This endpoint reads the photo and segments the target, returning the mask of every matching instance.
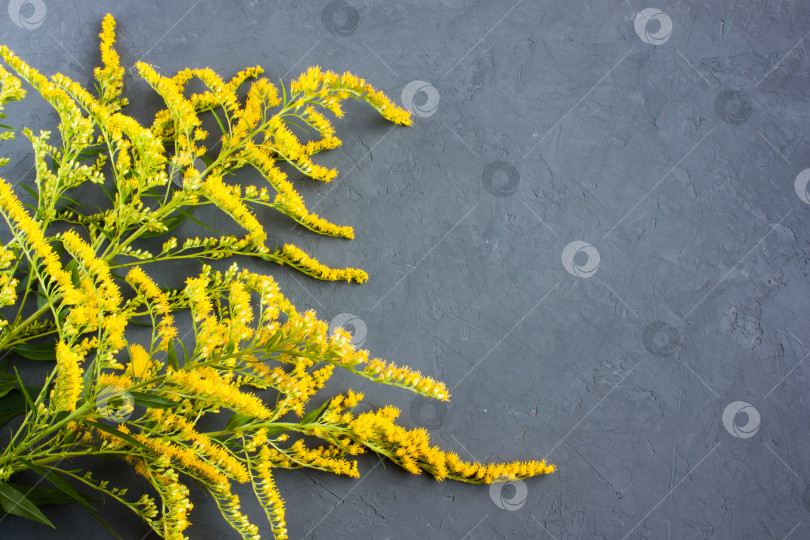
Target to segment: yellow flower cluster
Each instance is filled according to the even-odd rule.
[[[17,299],[17,295],[16,288],[18,284],[18,280],[13,278],[7,273],[0,274],[0,307],[4,306],[13,305]],[[2,323],[7,323],[3,319]]]
[[[231,341],[236,342],[249,339],[253,335],[253,331],[250,325],[253,320],[253,312],[250,294],[242,281],[234,280],[229,287],[229,297],[230,331]]]
[[[189,473],[218,485],[228,485],[228,479],[218,468],[198,458],[194,451],[187,447],[158,438],[149,437],[143,434],[135,434],[134,438],[152,450],[158,456],[164,456],[174,461],[182,468]]]
[[[174,324],[174,319],[170,312],[171,310],[168,297],[143,270],[140,266],[135,266],[126,274],[126,281],[132,285],[137,291],[150,301],[155,310],[162,318],[157,328],[159,337],[161,341],[157,348],[160,350],[167,350],[171,342],[177,335],[177,330]]]
[[[196,156],[204,154],[204,150],[194,145],[195,140],[204,139],[204,133],[195,130],[201,123],[194,106],[182,95],[182,88],[171,79],[161,76],[149,65],[143,62],[137,62],[135,66],[140,76],[162,97],[168,108],[176,125],[176,151],[181,152],[188,152]]]
[[[548,474],[555,471],[555,467],[543,461],[500,463],[485,465],[463,461],[455,453],[442,451],[437,447],[431,446],[427,431],[421,428],[408,430],[393,423],[401,411],[390,405],[379,410],[361,414],[347,425],[353,439],[381,448],[387,456],[413,474],[420,474],[423,469],[428,471],[439,480],[450,478],[458,480],[491,483],[502,478],[523,478],[540,474]]]
[[[69,230],[61,235],[62,244],[68,252],[75,257],[88,273],[99,281],[101,285],[94,296],[100,308],[108,312],[115,311],[121,302],[120,290],[112,278],[108,264],[104,261],[96,257],[95,252],[91,246],[82,240],[74,230]]]
[[[127,104],[127,99],[117,99],[123,89],[123,81],[124,69],[120,64],[119,56],[114,47],[116,22],[111,15],[107,13],[102,22],[102,31],[99,35],[100,39],[101,59],[104,67],[98,67],[94,69],[94,74],[100,86],[101,92],[101,102],[107,104],[114,111]]]
[[[280,368],[275,368],[271,371],[263,364],[256,364],[255,368],[258,372],[263,374],[263,379],[271,386],[286,395],[280,407],[279,415],[291,410],[295,412],[298,416],[302,416],[304,408],[310,397],[322,388],[331,376],[334,366],[329,364],[311,373],[306,370],[312,362],[299,361],[291,372],[286,372]]]
[[[257,526],[251,523],[246,515],[240,511],[241,504],[238,495],[232,493],[223,485],[213,485],[211,491],[223,516],[232,528],[237,531],[242,538],[249,540],[260,540],[259,530]]]
[[[119,387],[117,388],[126,389],[133,385],[132,379],[126,375],[118,375],[111,373],[106,373],[106,372],[99,375],[97,386],[101,388],[108,386]]]
[[[12,75],[6,70],[0,66],[0,106],[1,106],[10,101],[17,101],[22,99],[25,97],[26,93],[22,86],[21,81]],[[12,133],[10,137],[6,138],[14,138]]]
[[[231,137],[237,140],[249,140],[249,136],[259,123],[263,119],[268,108],[277,106],[279,103],[278,92],[276,88],[270,81],[265,78],[260,78],[252,84],[247,96],[244,107],[240,110],[235,111],[236,123],[231,132]],[[255,76],[263,71],[256,71],[251,74],[245,76]]]
[[[400,367],[388,362],[375,358],[365,366],[363,373],[373,380],[408,388],[428,397],[444,401],[449,399],[449,394],[444,383],[423,375],[419,372],[406,367]]]
[[[256,483],[257,491],[257,495],[264,509],[273,531],[275,540],[287,540],[287,533],[284,503],[276,487],[272,474],[272,463],[263,460],[257,467],[257,471],[260,481]]]
[[[107,340],[107,342],[112,350],[119,350],[126,346],[126,341],[124,337],[124,333],[127,325],[128,319],[126,315],[121,313],[114,313],[104,318],[103,326]]]
[[[220,176],[213,174],[208,174],[201,186],[202,193],[218,207],[233,217],[235,221],[249,232],[256,248],[263,248],[266,237],[265,231],[255,216],[240,199],[240,188],[236,186],[230,186],[223,182]]]
[[[206,435],[198,432],[195,428],[194,423],[183,417],[161,409],[148,409],[146,416],[150,419],[157,421],[163,429],[171,432],[177,430],[184,440],[191,441],[191,450],[198,452],[214,465],[230,477],[241,483],[249,482],[249,474],[245,466],[240,462],[225,448]]]
[[[297,440],[292,445],[288,451],[288,456],[296,463],[300,466],[305,466],[352,477],[359,477],[359,473],[356,461],[350,461],[342,458],[334,457],[334,451],[329,448],[320,447],[313,449],[307,448],[304,444],[302,440]]]
[[[272,412],[264,406],[261,400],[253,394],[242,392],[235,386],[225,381],[216,370],[206,367],[197,367],[193,371],[168,369],[166,381],[176,386],[185,393],[191,395],[198,400],[225,407],[241,414],[262,419],[272,417]]]
[[[358,283],[362,283],[368,279],[368,274],[363,270],[354,268],[334,269],[327,267],[295,246],[290,244],[285,244],[280,252],[276,251],[273,255],[278,258],[278,262],[291,266],[306,274],[320,279],[334,281],[345,280],[349,282],[353,280]]]
[[[130,361],[126,370],[127,374],[132,376],[133,378],[140,379],[147,375],[152,366],[152,362],[148,352],[139,344],[129,345]]]
[[[51,82],[44,76],[20,59],[5,46],[0,46],[0,57],[24,79],[32,85],[40,94],[46,100],[56,109],[62,121],[61,127],[65,129],[62,135],[67,135],[66,146],[86,146],[92,142],[93,123],[83,116],[78,108],[69,95]]]
[[[75,304],[81,299],[81,295],[73,286],[71,275],[64,270],[58,256],[47,241],[39,225],[31,217],[14,194],[12,189],[5,179],[0,178],[0,209],[9,224],[15,223],[19,230],[25,237],[33,250],[44,261],[45,269],[48,274],[55,282],[65,304]]]
[[[172,469],[167,469],[155,474],[148,472],[147,477],[159,492],[165,509],[160,522],[162,526],[163,538],[167,540],[187,540],[182,533],[189,525],[188,514],[194,506],[189,499],[189,489],[179,481],[179,474]],[[147,470],[152,468],[146,465]]]
[[[363,99],[380,112],[382,116],[388,120],[401,125],[411,125],[412,121],[408,112],[392,103],[385,94],[375,89],[364,80],[347,72],[340,76],[330,71],[322,71],[318,65],[310,68],[296,80],[292,82],[290,87],[292,93],[303,93],[317,95],[322,101],[325,107],[329,108],[336,116],[341,117],[343,113],[339,106],[339,102],[351,96]]]
[[[309,157],[315,146],[309,147],[303,145],[287,126],[280,116],[273,116],[268,122],[269,128],[266,134],[266,147],[281,157],[313,179],[329,182],[336,177],[338,171],[315,164]]]
[[[209,316],[213,310],[213,304],[207,290],[209,283],[209,279],[205,274],[197,278],[188,278],[186,281],[186,286],[183,292],[185,296],[189,299],[192,315],[195,321],[198,322]]]
[[[72,412],[76,410],[76,405],[82,390],[83,384],[82,378],[83,372],[80,366],[84,356],[65,343],[60,341],[56,346],[57,368],[56,384],[52,396],[52,406],[55,412],[64,411]]]
[[[327,235],[352,239],[354,235],[353,229],[348,226],[338,226],[322,218],[316,214],[309,213],[303,200],[288,180],[286,174],[275,165],[275,160],[264,150],[258,147],[250,141],[246,141],[239,157],[252,165],[258,170],[277,192],[273,202],[272,206],[311,230]]]

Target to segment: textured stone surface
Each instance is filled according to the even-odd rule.
[[[554,475],[503,487],[503,510],[489,488],[414,477],[367,455],[361,462],[362,479],[345,479],[310,471],[279,472],[291,538],[805,538],[810,536],[810,424],[807,356],[810,351],[809,206],[795,190],[796,175],[810,166],[808,46],[810,7],[806,2],[588,2],[403,2],[129,2],[36,0],[24,6],[20,26],[0,12],[0,40],[48,75],[58,70],[87,83],[98,60],[96,37],[102,15],[110,10],[119,22],[119,51],[127,67],[142,58],[170,75],[182,67],[207,65],[226,76],[257,62],[274,78],[288,80],[310,65],[359,74],[399,101],[407,86],[418,112],[413,128],[394,128],[357,103],[337,125],[345,145],[319,158],[342,173],[332,186],[299,183],[304,198],[327,218],[356,227],[354,242],[318,237],[269,214],[263,216],[278,239],[295,242],[328,264],[362,266],[372,277],[365,286],[322,283],[267,265],[299,307],[314,307],[325,320],[349,312],[366,323],[365,347],[380,357],[412,366],[449,383],[453,404],[433,409],[404,393],[342,377],[331,388],[349,384],[367,391],[371,404],[399,404],[406,424],[431,426],[435,442],[481,461],[546,457],[560,468]],[[59,528],[56,532],[12,517],[0,522],[0,536],[8,538],[105,538],[107,531],[76,507],[48,508]],[[211,501],[196,494],[190,538],[232,538]],[[54,129],[56,116],[40,99],[32,97],[10,109],[16,121],[36,129]],[[128,76],[128,93],[139,118],[149,118],[159,103],[145,84]],[[14,159],[3,175],[22,182],[33,161],[23,139],[3,151]],[[111,503],[100,510],[128,538],[142,538],[146,527]],[[634,29],[636,14],[648,7],[666,9],[647,22]],[[36,3],[47,7],[41,23],[34,19]],[[246,492],[245,505],[260,524],[260,517]],[[133,474],[108,472],[137,486]],[[734,414],[738,400],[754,408]],[[186,268],[170,269],[178,280]]]

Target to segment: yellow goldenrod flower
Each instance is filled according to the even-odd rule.
[[[133,383],[132,379],[126,375],[118,375],[110,373],[103,373],[99,375],[97,386],[101,388],[108,386],[118,387],[122,389],[129,388]]]
[[[286,264],[298,269],[306,274],[326,280],[336,281],[341,280],[351,281],[353,280],[358,283],[362,283],[368,279],[368,275],[365,271],[353,268],[337,269],[330,268],[322,264],[295,246],[290,244],[285,244],[280,252],[274,253],[282,264]]]
[[[199,459],[192,449],[170,442],[163,440],[159,438],[149,437],[143,434],[137,434],[133,437],[159,455],[167,456],[186,472],[218,485],[228,484],[228,479],[219,469]]]
[[[363,373],[373,380],[408,388],[418,392],[423,395],[443,401],[449,399],[449,394],[444,384],[407,367],[399,367],[394,364],[375,358],[369,362],[364,369]]]
[[[220,176],[210,173],[206,178],[201,187],[202,193],[218,207],[232,217],[238,224],[247,229],[257,247],[263,247],[266,239],[266,234],[262,226],[250,210],[240,201],[240,191],[238,187],[225,184]]]
[[[52,397],[52,405],[55,411],[66,411],[71,412],[75,411],[77,402],[83,386],[82,376],[83,372],[80,365],[84,358],[81,354],[77,353],[71,346],[63,342],[59,342],[56,347],[57,369],[56,385]]]
[[[105,331],[108,342],[113,350],[119,350],[126,346],[126,341],[124,338],[124,334],[127,324],[128,319],[124,314],[116,313],[105,317],[103,321],[103,327]]]
[[[96,254],[90,245],[85,242],[72,230],[67,230],[61,237],[63,246],[70,252],[85,269],[91,275],[101,282],[102,286],[98,293],[98,303],[105,311],[114,311],[119,306],[121,299],[120,290],[112,278],[109,267],[103,260],[96,258]]]
[[[268,461],[261,461],[257,467],[258,476],[260,480],[256,485],[257,489],[257,495],[264,509],[273,531],[275,540],[285,540],[288,538],[287,533],[284,502],[277,489],[272,474],[272,464]]]
[[[241,414],[263,419],[271,416],[272,412],[263,405],[262,401],[252,394],[242,392],[234,386],[224,381],[216,370],[206,367],[199,367],[192,371],[182,370],[175,371],[170,368],[168,372],[166,381],[178,386],[185,393],[194,395],[196,398],[212,404],[223,406]]]
[[[127,374],[139,379],[146,375],[151,365],[151,359],[147,351],[141,346],[136,344],[129,346],[130,358],[129,364],[126,370]]]
[[[101,42],[100,47],[103,66],[95,68],[94,74],[101,88],[101,102],[109,105],[113,111],[126,104],[126,99],[118,99],[124,85],[123,81],[124,69],[120,64],[119,56],[113,47],[115,42],[115,29],[116,23],[112,15],[108,14],[104,18],[102,24],[102,31],[99,35]]]
[[[74,288],[70,274],[64,270],[57,255],[45,239],[43,232],[38,225],[31,217],[14,194],[12,188],[4,179],[0,178],[0,210],[7,219],[10,226],[13,221],[27,240],[31,247],[44,262],[46,271],[56,283],[63,298],[65,304],[75,304],[81,297],[78,291]]]

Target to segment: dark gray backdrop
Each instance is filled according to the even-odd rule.
[[[364,286],[319,282],[275,266],[251,265],[273,273],[298,306],[347,326],[372,354],[409,365],[447,382],[453,394],[451,405],[434,407],[394,388],[378,388],[343,375],[329,387],[363,389],[374,406],[391,402],[402,407],[404,424],[429,426],[435,442],[472,460],[547,459],[560,468],[554,475],[490,488],[414,477],[369,455],[361,460],[359,480],[300,470],[278,473],[291,538],[807,538],[810,534],[808,363],[810,353],[808,259],[810,127],[808,61],[810,6],[805,2],[562,2],[299,2],[115,2],[16,0],[0,16],[0,41],[48,75],[59,70],[86,84],[98,59],[96,35],[105,12],[116,15],[121,59],[128,68],[141,59],[169,75],[186,66],[209,66],[225,76],[258,62],[271,78],[289,80],[311,65],[358,74],[414,110],[414,127],[402,129],[383,122],[367,106],[351,105],[337,127],[345,145],[317,158],[341,173],[331,186],[296,180],[306,202],[325,217],[357,229],[354,242],[319,237],[269,213],[260,214],[274,238],[295,242],[329,265],[359,265],[372,276]],[[45,511],[60,527],[55,531],[12,517],[0,521],[0,538],[105,538],[107,532],[77,507],[50,507]],[[211,501],[195,492],[191,539],[233,538]],[[34,94],[12,110],[15,125],[54,130],[55,114]],[[127,76],[127,91],[138,119],[149,119],[159,103],[145,83]],[[5,146],[12,163],[1,173],[18,183],[28,178],[32,160],[24,139]],[[100,510],[126,538],[141,538],[148,529],[111,502]],[[98,472],[138,487],[135,476],[104,463]],[[255,505],[245,492],[245,507],[268,534]],[[170,269],[176,281],[194,267]]]

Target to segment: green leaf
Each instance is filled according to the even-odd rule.
[[[84,158],[89,159],[102,153],[106,152],[106,146],[101,145],[103,146],[91,147],[86,148],[79,153],[80,158]]]
[[[56,361],[56,344],[21,344],[11,348],[14,352],[25,358],[38,361]]]
[[[301,420],[299,424],[303,425],[312,423],[319,418],[322,413],[330,402],[329,399],[319,407],[307,413]]]
[[[32,196],[35,201],[39,201],[39,197],[37,192],[33,189],[30,187],[22,183],[18,185],[22,188]]]
[[[190,361],[188,352],[182,340],[178,340],[178,342],[181,346],[183,348],[184,356],[184,366],[188,365],[189,361]]]
[[[32,486],[10,483],[8,484],[19,491],[27,493],[27,498],[34,504],[38,506],[53,504],[67,504],[76,502],[75,498],[56,489],[48,488],[37,486]],[[100,501],[100,498],[88,496],[83,494],[82,496],[87,500]]]
[[[15,365],[14,369],[17,381],[19,385],[19,390],[22,394],[25,399],[26,403],[30,410],[34,410],[34,404],[27,390],[27,389],[18,373],[16,366]]]
[[[247,415],[243,415],[238,413],[234,413],[229,419],[226,426],[226,430],[235,430],[247,424],[256,417]]]
[[[12,390],[16,388],[17,384],[17,379],[6,373],[0,373],[0,397],[2,397],[9,393]]]
[[[73,258],[65,267],[66,271],[71,273],[71,277],[73,285],[78,288],[80,287],[80,278],[77,261]]]
[[[45,524],[55,529],[56,528],[50,521],[24,494],[8,484],[4,482],[0,482],[0,505],[5,512]]]
[[[100,184],[100,186],[104,192],[111,202],[115,203],[115,200],[106,187],[102,184]]]
[[[180,209],[176,210],[183,215],[184,215],[190,220],[194,223],[204,228],[220,235],[224,234],[224,233],[208,226],[201,222],[195,218],[189,213]]]
[[[117,538],[121,539],[113,530],[96,512],[83,496],[55,470],[51,468],[47,471],[27,460],[20,461],[44,478],[49,481],[61,491],[84,506],[84,508]]]
[[[135,404],[156,409],[165,409],[177,407],[178,403],[167,398],[158,395],[142,392],[133,391],[128,393],[133,397]]]
[[[179,363],[174,346],[173,340],[168,346],[168,361],[170,366],[175,370],[179,369]]]
[[[140,442],[129,435],[107,425],[99,422],[89,421],[85,421],[86,424],[99,430],[119,438],[127,442],[133,446],[147,452],[153,452],[149,448],[145,446]]]
[[[0,398],[0,427],[15,417],[28,411],[27,400],[19,388],[14,388],[12,392]],[[27,387],[31,393],[39,394],[41,387]]]
[[[49,304],[50,300],[48,296],[40,291],[37,287],[36,294],[37,309],[43,308]]]
[[[60,202],[62,200],[66,200],[73,204],[77,205],[82,208],[86,208],[87,207],[80,202],[70,197],[65,195],[61,195],[59,198]],[[68,209],[73,210],[73,209],[69,207],[66,207],[62,210]]]

